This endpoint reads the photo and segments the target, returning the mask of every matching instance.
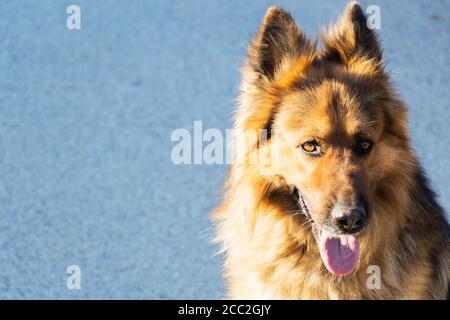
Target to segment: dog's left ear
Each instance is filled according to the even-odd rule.
[[[367,19],[361,7],[356,1],[352,1],[346,8],[343,15],[339,19],[337,23],[326,31],[322,32],[321,37],[324,47],[322,53],[324,59],[336,61],[346,64],[354,58],[364,58],[373,60],[376,62],[380,62],[382,58],[382,52],[379,45],[375,31],[371,29],[367,26]]]

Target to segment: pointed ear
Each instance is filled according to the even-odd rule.
[[[352,58],[364,57],[380,62],[382,58],[382,52],[379,45],[375,31],[368,28],[366,17],[362,9],[356,1],[352,1],[346,8],[343,14],[335,25],[331,27],[326,31],[322,32],[321,37],[324,47],[321,56],[325,59],[341,62],[345,64],[349,62]]]
[[[257,35],[250,45],[248,52],[248,66],[254,71],[270,79],[274,78],[276,73],[284,60],[288,60],[291,58],[297,58],[304,52],[311,52],[312,46],[304,34],[297,26],[291,15],[286,11],[277,7],[272,7],[268,9]]]

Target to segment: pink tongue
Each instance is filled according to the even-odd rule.
[[[350,274],[355,268],[359,258],[359,241],[353,235],[344,235],[337,237],[333,237],[322,230],[319,246],[322,259],[325,265],[330,272],[336,275],[342,276]]]

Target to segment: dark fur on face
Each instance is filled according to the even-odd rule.
[[[331,298],[346,299],[369,298],[447,298],[450,260],[448,242],[449,228],[443,211],[436,201],[410,145],[407,129],[407,109],[395,93],[382,63],[382,52],[375,32],[368,28],[365,16],[360,6],[352,1],[336,24],[321,34],[323,48],[319,49],[297,26],[289,13],[276,7],[269,9],[256,37],[250,45],[247,62],[243,69],[242,93],[234,127],[241,131],[268,129],[271,133],[266,141],[242,152],[268,154],[262,151],[276,145],[279,156],[277,162],[241,163],[232,165],[226,187],[226,197],[213,216],[218,228],[217,238],[226,254],[226,274],[231,298]],[[357,266],[351,274],[341,277],[328,273],[319,255],[319,239],[322,231],[334,237],[348,235],[359,240],[361,248]],[[382,289],[368,290],[366,268],[371,265],[378,265],[382,273]],[[236,149],[243,148],[244,141],[237,138]]]

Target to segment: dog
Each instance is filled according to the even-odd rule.
[[[366,15],[356,2],[350,2],[336,23],[320,33],[321,46],[307,38],[288,12],[278,7],[269,8],[256,36],[249,45],[247,59],[242,71],[241,93],[235,116],[235,151],[244,155],[243,160],[232,163],[224,187],[223,201],[211,216],[217,230],[215,239],[225,257],[224,270],[227,287],[227,298],[234,299],[448,299],[450,270],[449,227],[445,212],[440,206],[412,149],[407,126],[407,108],[397,95],[385,70],[380,45],[375,31],[368,27]],[[257,140],[246,139],[244,132],[258,132]],[[276,148],[277,157],[272,156]]]

